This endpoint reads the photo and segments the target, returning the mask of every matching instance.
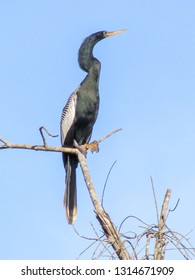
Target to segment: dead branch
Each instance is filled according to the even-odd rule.
[[[161,211],[160,218],[158,224],[158,230],[156,234],[156,241],[154,255],[154,259],[157,260],[162,260],[164,259],[164,255],[166,242],[166,238],[164,229],[167,216],[167,212],[168,206],[170,200],[171,190],[169,189],[167,189],[164,199]]]
[[[111,220],[109,216],[105,211],[101,204],[97,195],[90,175],[85,156],[77,149],[72,148],[68,148],[56,147],[48,146],[42,132],[42,128],[40,128],[40,132],[43,140],[44,146],[37,145],[23,144],[13,144],[2,138],[0,140],[4,145],[0,145],[0,149],[6,149],[10,148],[15,149],[27,149],[39,151],[46,151],[72,153],[77,155],[82,171],[92,202],[94,206],[96,215],[99,222],[107,238],[107,242],[111,244],[119,259],[123,260],[127,260],[131,259],[129,254],[115,226]],[[106,139],[121,129],[118,129],[114,131],[103,137],[97,141],[99,143]]]
[[[44,145],[44,146],[48,146],[44,135],[43,133],[43,129],[50,137],[58,137],[58,135],[54,135],[49,132],[48,129],[47,129],[43,126],[42,125],[39,129],[41,135]]]
[[[18,144],[12,143],[8,141],[1,137],[0,138],[0,142],[1,142],[5,145],[0,145],[0,149],[9,149],[7,148],[16,149],[26,149],[38,151],[60,152],[61,152],[77,154],[78,156],[78,149],[72,148],[57,147],[49,146],[48,145],[46,141],[42,130],[44,129],[49,136],[53,137],[57,137],[59,135],[53,135],[43,126],[39,128],[40,133],[43,141],[43,145],[22,144]],[[115,133],[123,129],[120,129],[122,128],[118,129],[117,129],[108,134],[104,136],[95,142],[99,143],[103,141],[114,134]]]
[[[104,195],[107,183],[111,172],[113,168],[116,163],[116,162],[115,160],[111,167],[107,175],[106,179],[102,193],[101,204],[103,206]]]
[[[117,129],[113,131],[105,136],[104,136],[98,140],[96,141],[99,143],[103,141],[117,132],[121,130],[122,130],[122,128],[118,128],[120,129]]]
[[[32,144],[13,144],[4,140],[1,138],[0,137],[0,141],[4,143],[6,145],[2,145],[1,144],[0,149],[9,149],[7,148],[14,149],[25,149],[39,151],[59,152],[61,152],[77,154],[77,149],[71,148],[58,147],[50,146],[30,145]]]
[[[152,188],[153,195],[155,204],[157,219],[157,223],[159,220],[158,205],[155,192],[153,181],[152,177],[150,175],[150,177]]]
[[[175,248],[175,250],[177,250],[182,254],[185,259],[191,259],[191,255],[193,257],[195,257],[195,249],[187,237],[188,234],[192,232],[191,231],[188,233],[184,235],[180,233],[176,232],[172,230],[166,225],[166,229],[167,229],[166,233],[166,237],[169,242],[171,242]]]
[[[109,216],[105,211],[100,202],[95,190],[89,171],[86,161],[86,159],[80,152],[78,156],[78,157],[86,184],[92,201],[94,206],[97,217],[98,220],[107,238],[107,240],[112,246],[119,258],[119,259],[123,260],[127,260],[131,259],[129,254],[123,242],[120,237],[119,233],[114,225],[111,220]]]

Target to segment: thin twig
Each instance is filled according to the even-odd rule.
[[[99,143],[103,141],[114,134],[117,133],[117,132],[122,130],[122,128],[118,128],[120,129],[117,129],[113,131],[105,136],[104,136],[98,140],[96,141]]]
[[[137,261],[138,257],[137,254],[135,250],[135,248],[132,243],[128,240],[125,240],[124,243],[128,243],[130,246],[133,252],[132,256],[131,254],[131,258],[132,260],[136,259]]]
[[[0,142],[4,143],[6,145],[0,146],[1,147],[8,146],[9,144],[10,143],[6,140],[2,138],[0,138]]]
[[[90,223],[94,232],[96,235],[99,241],[99,246],[97,246],[96,250],[94,252],[93,256],[95,256],[96,252],[96,251],[101,244],[103,247],[103,248],[99,254],[96,258],[97,259],[106,251],[108,251],[109,254],[112,255],[112,252],[110,252],[106,243],[106,246],[105,243],[104,245],[105,241],[107,242],[107,240],[103,240],[102,241],[102,237],[99,237],[99,236],[95,228],[92,223]]]
[[[178,199],[176,204],[174,208],[173,209],[169,209],[169,212],[174,212],[176,209],[180,201],[180,199]]]
[[[97,241],[93,241],[89,246],[86,247],[88,248],[86,248],[80,253],[76,259],[77,261],[81,256],[82,255],[95,244],[96,244]]]
[[[45,147],[48,146],[44,135],[43,132],[44,129],[45,131],[49,136],[54,137],[58,137],[58,135],[54,135],[49,132],[48,129],[47,129],[43,126],[42,125],[39,129],[43,142]]]
[[[95,238],[90,237],[92,238],[84,236],[79,233],[74,224],[72,225],[76,234],[80,237],[87,240],[98,241],[98,240],[99,239]],[[105,235],[103,235],[99,238],[101,238]]]
[[[157,218],[157,222],[159,222],[159,216],[158,209],[158,205],[155,192],[153,181],[152,176],[150,176],[151,183],[152,187],[153,194],[155,205]]]
[[[166,235],[167,239],[169,239],[173,245],[177,248],[179,247],[178,244],[181,246],[180,250],[178,248],[178,251],[182,250],[187,253],[185,254],[188,255],[190,259],[190,253],[194,258],[195,256],[195,249],[192,245],[188,238],[186,237],[191,231],[188,233],[187,234],[183,235],[180,233],[173,231],[169,228],[166,225],[167,230],[168,228],[168,232],[166,232]],[[180,241],[184,240],[190,247],[190,249],[188,248]],[[192,250],[193,252],[189,251]],[[168,235],[171,234],[171,236]],[[183,256],[183,253],[182,254]]]
[[[149,227],[149,225],[141,220],[141,219],[135,216],[131,215],[127,216],[126,218],[124,218],[119,227],[119,233],[121,230],[122,226],[126,220],[131,218],[135,219],[139,221],[148,227]]]
[[[103,190],[102,195],[101,201],[101,205],[103,206],[103,202],[104,196],[105,191],[109,176],[113,168],[116,163],[116,162],[115,160],[111,167],[107,175]]]

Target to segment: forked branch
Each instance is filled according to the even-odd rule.
[[[108,243],[110,243],[117,255],[119,259],[123,260],[127,260],[131,259],[131,258],[116,228],[111,219],[102,206],[96,193],[95,188],[92,181],[85,156],[77,149],[73,148],[68,148],[56,147],[48,146],[42,131],[43,129],[51,136],[45,128],[41,127],[40,131],[43,141],[43,145],[17,144],[13,144],[2,138],[0,138],[0,141],[4,144],[0,146],[0,149],[6,149],[10,148],[17,149],[27,149],[39,151],[59,152],[72,153],[77,155],[79,160],[82,171],[92,202],[94,206],[96,215],[99,222],[107,238]],[[97,141],[99,143],[106,139],[121,129],[117,129]]]

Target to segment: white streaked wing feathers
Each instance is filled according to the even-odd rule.
[[[60,124],[61,132],[61,143],[63,147],[64,143],[67,134],[72,125],[73,125],[75,117],[76,109],[77,99],[77,95],[76,93],[78,89],[76,91],[72,93],[68,100],[66,105],[63,110],[61,120],[61,126]]]

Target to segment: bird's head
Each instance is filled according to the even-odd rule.
[[[103,35],[103,38],[105,38],[115,35],[122,33],[126,31],[127,31],[127,29],[123,29],[122,30],[112,31],[110,32],[106,31],[102,31]]]
[[[119,34],[126,31],[126,29],[122,29],[124,30],[110,31],[112,32],[104,31],[100,31],[92,34],[85,39],[82,44],[79,50],[79,62],[81,69],[82,69],[87,72],[89,71],[89,69],[93,62],[94,57],[93,56],[92,52],[95,45],[101,40],[108,37]]]
[[[101,40],[108,37],[119,34],[128,30],[124,29],[121,29],[123,30],[111,31],[112,32],[104,31],[100,31],[92,34],[84,40],[84,42],[86,41],[90,41],[91,43],[93,42],[95,44]]]

